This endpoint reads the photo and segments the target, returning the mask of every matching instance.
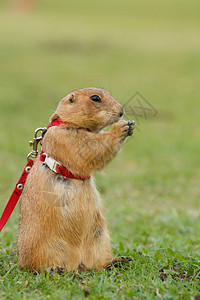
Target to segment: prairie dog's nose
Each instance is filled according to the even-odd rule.
[[[124,110],[122,106],[121,105],[121,110],[119,114],[120,119],[123,115],[124,113]]]

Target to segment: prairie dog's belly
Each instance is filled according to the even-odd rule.
[[[85,181],[73,179],[65,178],[54,173],[45,166],[42,165],[37,159],[27,179],[27,189],[26,184],[22,194],[21,203],[21,226],[29,224],[29,227],[39,228],[49,232],[54,233],[61,231],[63,232],[67,230],[71,231],[80,229],[80,235],[84,235],[84,231],[88,231],[90,224],[95,217],[96,213],[101,211],[101,202],[99,194],[95,186],[93,178]]]
[[[63,208],[70,213],[72,208],[87,209],[96,209],[100,208],[100,199],[98,191],[96,189],[93,178],[84,181],[75,179],[66,178],[56,174],[52,173],[52,171],[45,169],[48,167],[42,167],[41,173],[43,173],[42,191],[43,197],[50,205]]]

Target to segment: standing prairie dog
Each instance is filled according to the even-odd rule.
[[[127,136],[133,135],[134,122],[120,120],[123,114],[123,108],[111,95],[108,91],[96,88],[87,88],[73,91],[61,100],[55,112],[50,118],[50,122],[57,120],[63,120],[61,125],[49,127],[42,140],[43,152],[49,157],[65,167],[76,179],[67,177],[57,174],[48,165],[41,161],[41,155],[37,157],[28,177],[21,198],[20,225],[18,241],[19,267],[29,270],[33,269],[37,271],[53,268],[63,268],[63,270],[76,270],[99,269],[113,262],[129,262],[130,258],[118,257],[113,258],[107,226],[102,210],[101,200],[92,177],[93,172],[102,169],[112,160],[122,147]],[[103,128],[114,123],[113,129],[107,132],[100,132]]]

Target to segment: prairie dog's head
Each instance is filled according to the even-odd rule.
[[[103,129],[103,128],[116,122],[122,117],[123,113],[123,107],[113,98],[109,92],[103,89],[95,88],[86,88],[74,91],[70,93],[60,101],[56,110],[54,114],[51,116],[50,121],[51,121],[59,117],[64,121],[71,123],[79,127],[88,128],[92,131],[98,131]]]

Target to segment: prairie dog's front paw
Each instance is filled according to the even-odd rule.
[[[119,121],[115,124],[115,125],[113,129],[114,133],[120,138],[127,138],[125,137],[130,136],[134,133],[133,132],[135,126],[135,122],[133,121],[127,121],[121,120]]]

